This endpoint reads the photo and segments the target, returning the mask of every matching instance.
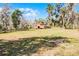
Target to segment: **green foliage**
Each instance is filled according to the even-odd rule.
[[[49,3],[46,9],[49,15],[49,17],[52,15],[52,11],[54,8],[55,7],[50,4]]]
[[[17,9],[12,13],[11,17],[12,15],[13,24],[14,28],[18,29],[18,25],[20,24],[20,20],[19,17],[22,16],[22,12],[18,9]]]

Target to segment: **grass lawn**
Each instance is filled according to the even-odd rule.
[[[74,55],[78,55],[79,57],[79,31],[77,30],[66,29],[60,28],[52,28],[50,29],[38,29],[36,30],[32,29],[28,31],[19,31],[15,32],[7,33],[0,34],[0,55],[7,55],[12,56],[10,55],[14,56],[19,55],[19,56],[22,55],[20,56],[27,55],[42,55],[46,56],[45,55],[49,56],[53,55],[51,56],[55,55],[54,56],[58,55],[62,55],[62,56],[66,55],[70,56]]]

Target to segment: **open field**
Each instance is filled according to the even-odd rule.
[[[0,34],[0,39],[7,40],[18,40],[19,38],[23,38],[36,37],[47,37],[45,36],[49,37],[54,36],[52,37],[57,36],[65,37],[74,38],[78,39],[79,38],[79,34],[78,30],[72,30],[70,29],[66,30],[68,29],[58,28],[53,28],[51,29],[40,29],[34,30],[36,29],[31,29],[28,31],[19,31],[15,32],[7,33]]]
[[[63,55],[61,56],[65,55],[69,55],[67,56],[74,55],[79,55],[79,31],[77,30],[66,29],[60,28],[53,28],[49,29],[42,29],[32,30],[32,29],[28,31],[19,31],[10,33],[6,33],[0,34],[0,55],[42,55],[46,56],[45,55],[49,56],[58,55]]]

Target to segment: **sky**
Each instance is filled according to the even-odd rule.
[[[10,3],[8,4],[10,8],[10,9],[15,10],[15,9],[19,9],[25,13],[23,13],[24,17],[24,18],[34,20],[35,19],[42,18],[46,18],[48,15],[46,11],[47,5],[49,4],[45,3]],[[79,4],[77,4],[74,9],[76,12],[79,12]],[[0,11],[1,9],[4,4],[2,3],[0,3]]]

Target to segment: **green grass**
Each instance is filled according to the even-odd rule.
[[[53,28],[49,29],[36,29],[38,30],[34,29],[30,29],[29,31],[20,31],[8,33],[4,33],[0,34],[0,55],[7,55],[12,56],[17,55],[15,56],[20,55],[63,55],[61,56],[68,55],[68,56],[71,55],[69,56],[74,55],[79,55],[79,32],[77,30],[73,30],[60,28]],[[56,40],[60,41],[62,42],[56,43],[58,42]],[[56,41],[55,43],[52,43],[52,41]],[[63,43],[62,41],[63,39],[64,41]]]

